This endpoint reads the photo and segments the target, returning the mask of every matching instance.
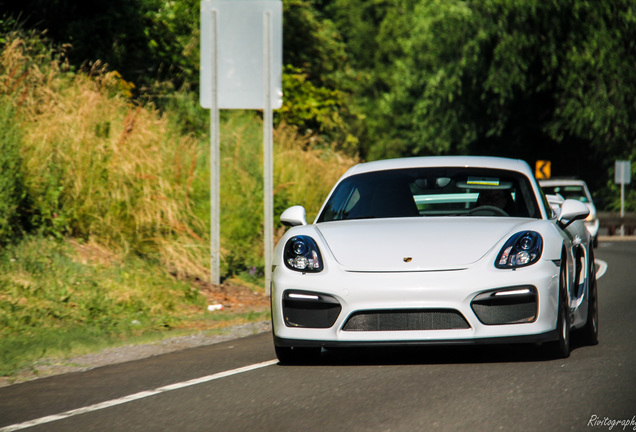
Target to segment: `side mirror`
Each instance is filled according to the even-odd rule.
[[[282,213],[280,217],[281,223],[285,226],[292,226],[307,225],[306,216],[306,212],[304,207],[297,205],[287,209]]]
[[[561,207],[564,201],[564,200],[560,195],[556,195],[546,194],[546,198],[551,207],[555,214],[555,215],[559,216],[561,211]]]
[[[563,230],[573,222],[577,220],[584,219],[589,215],[589,208],[583,203],[577,200],[570,199],[565,200],[561,206],[561,211],[557,220],[558,224]]]

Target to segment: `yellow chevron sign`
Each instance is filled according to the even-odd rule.
[[[537,162],[536,160],[535,171],[535,177],[538,179],[547,179],[551,178],[551,161],[542,160],[538,160]]]

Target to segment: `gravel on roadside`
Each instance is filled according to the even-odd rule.
[[[74,372],[80,372],[103,366],[137,360],[180,350],[219,343],[247,336],[271,331],[271,321],[261,321],[233,326],[223,329],[222,333],[213,335],[202,333],[165,339],[151,344],[133,345],[106,349],[100,352],[64,359],[44,359],[39,361],[30,368],[19,373],[15,376],[9,377],[0,377],[0,387],[7,386],[50,376]]]

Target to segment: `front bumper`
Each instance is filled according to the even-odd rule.
[[[470,344],[508,342],[542,342],[557,339],[555,330],[558,306],[559,268],[553,261],[543,260],[531,266],[514,270],[502,270],[489,266],[477,265],[463,270],[420,272],[349,272],[339,268],[326,268],[318,274],[302,274],[280,266],[274,270],[272,288],[272,317],[275,345],[280,346],[321,346],[326,347],[431,344]],[[503,290],[510,292],[509,304],[513,306],[498,314],[484,314],[483,310],[475,307],[478,300]],[[523,305],[523,312],[514,299],[528,288],[534,293],[534,314],[528,315],[528,304]],[[302,307],[290,314],[289,292],[306,302],[307,308]],[[312,299],[323,306],[312,305]]]
[[[554,330],[540,334],[516,336],[507,336],[486,338],[435,340],[426,339],[426,340],[389,341],[385,340],[371,341],[331,341],[291,339],[286,339],[274,336],[274,345],[281,347],[295,347],[310,348],[314,347],[335,348],[377,347],[410,346],[470,346],[483,345],[532,343],[539,344],[557,340],[559,336],[557,330]]]

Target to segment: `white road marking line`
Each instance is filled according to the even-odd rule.
[[[134,394],[84,407],[67,411],[56,415],[52,415],[29,421],[0,428],[0,432],[9,432],[16,431],[48,423],[61,420],[78,415],[100,410],[145,398],[169,391],[176,390],[219,379],[246,372],[265,367],[278,363],[277,359],[255,364],[198,378],[157,388],[153,390],[139,392]]]
[[[596,273],[596,275],[597,279],[601,278],[605,273],[607,271],[608,265],[606,262],[601,260],[595,259],[595,264],[598,265],[598,269]]]

